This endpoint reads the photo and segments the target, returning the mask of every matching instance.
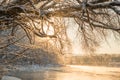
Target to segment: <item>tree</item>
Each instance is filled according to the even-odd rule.
[[[83,45],[83,48],[87,49],[89,51],[94,51],[95,49],[95,47],[99,46],[100,40],[104,38],[102,37],[106,37],[106,31],[111,31],[115,33],[115,35],[119,34],[120,32],[120,1],[118,0],[1,0],[0,5],[0,29],[1,31],[6,30],[11,30],[10,36],[14,36],[16,31],[20,28],[23,29],[31,43],[35,42],[34,41],[34,35],[44,38],[43,37],[55,38],[58,42],[62,49],[63,47],[63,45],[69,40],[66,33],[67,28],[65,25],[65,18],[74,19],[77,25],[78,24],[79,25],[78,32],[80,35],[80,37],[79,37]],[[48,32],[50,28],[52,28],[53,34],[46,33]],[[47,28],[45,28],[45,25],[47,25]],[[38,26],[37,24],[39,24],[39,28]]]

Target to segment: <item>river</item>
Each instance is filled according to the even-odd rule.
[[[19,70],[11,72],[12,73],[9,73],[10,76],[14,76],[22,79],[23,80],[120,80],[120,68],[118,67],[106,67],[92,66],[88,66],[72,65],[68,65],[65,67],[37,67],[35,66],[33,67],[19,68]]]

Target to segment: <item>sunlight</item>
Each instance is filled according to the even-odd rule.
[[[28,25],[32,26],[31,25],[36,29],[41,31],[40,32],[44,34],[45,33],[47,35],[54,35],[55,34],[54,27],[52,23],[53,22],[49,22],[45,21],[41,22],[41,20],[35,20],[34,24],[31,20],[30,22],[31,24],[28,23]]]
[[[50,35],[54,35],[54,29],[52,25],[50,25],[44,24],[43,31],[44,29],[45,34]]]
[[[79,65],[81,66],[75,65],[68,65],[69,67],[81,70],[82,71],[84,71],[94,73],[106,74],[110,74],[109,70],[110,71],[113,71],[120,72],[119,68],[120,70],[120,68],[115,67],[111,67],[99,66],[87,66],[81,65],[83,66]]]

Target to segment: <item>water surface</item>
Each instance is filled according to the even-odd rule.
[[[106,67],[89,66],[79,66],[73,65],[69,65],[66,67],[47,67],[43,68],[45,67],[40,68],[39,66],[39,68],[35,68],[35,70],[29,69],[27,68],[23,70],[13,72],[8,75],[10,75],[21,78],[23,80],[120,80],[120,68]]]

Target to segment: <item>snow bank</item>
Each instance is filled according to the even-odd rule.
[[[23,80],[21,79],[16,77],[8,76],[3,76],[1,80]]]

